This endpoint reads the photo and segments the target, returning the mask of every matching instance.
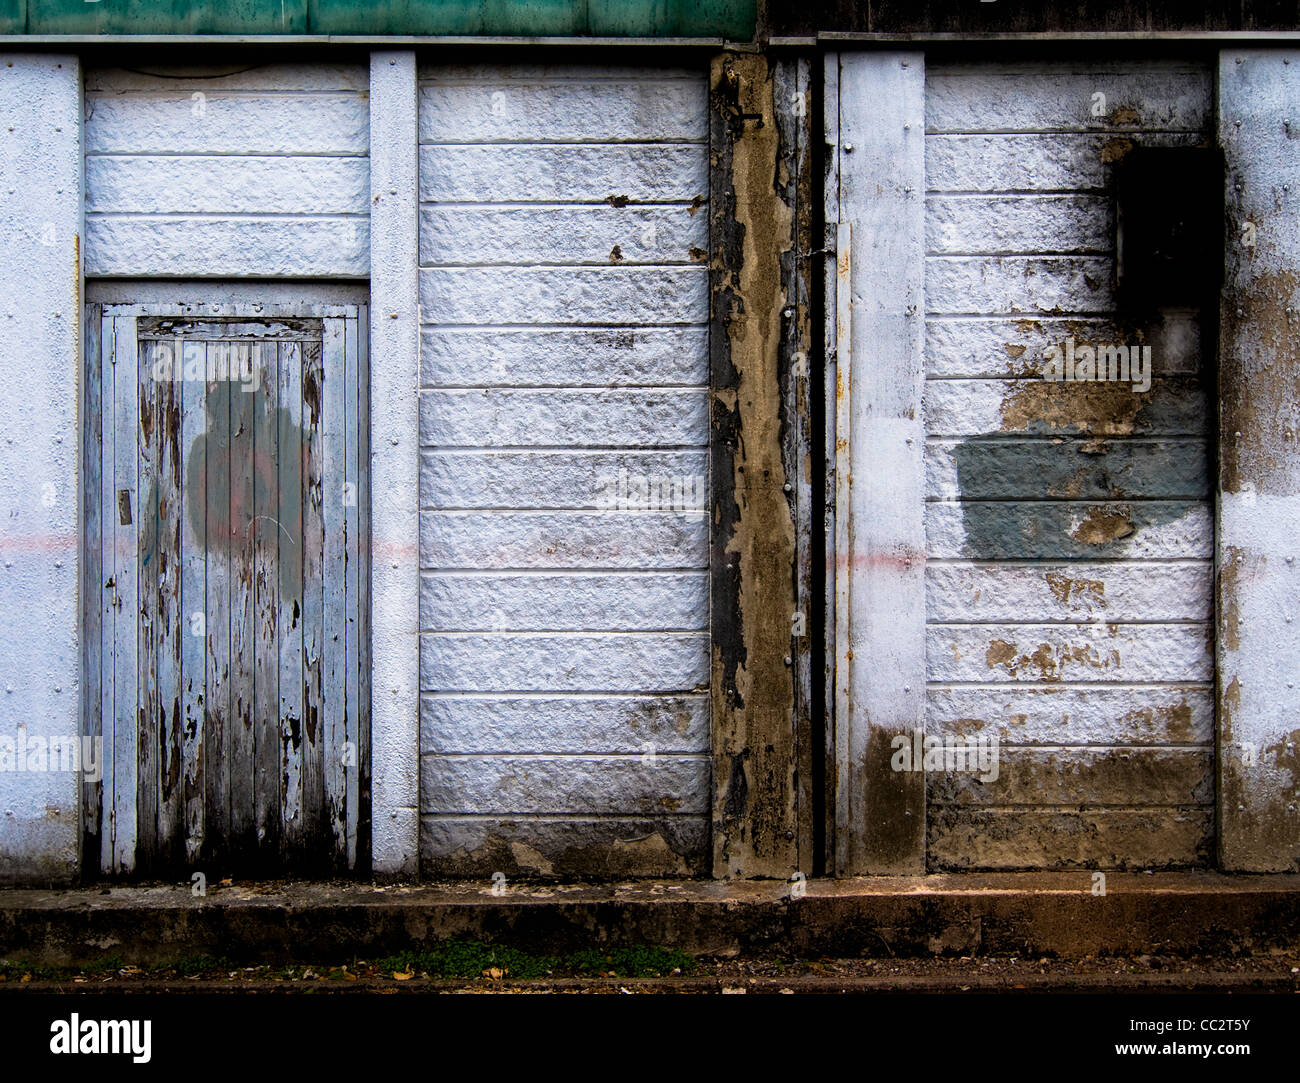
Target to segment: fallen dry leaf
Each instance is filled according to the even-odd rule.
[[[404,972],[398,971],[394,971],[392,975],[393,978],[398,981],[404,981],[409,980],[414,976],[413,971]]]

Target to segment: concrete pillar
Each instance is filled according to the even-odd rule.
[[[419,868],[419,727],[418,390],[419,328],[417,254],[418,220],[418,124],[416,58],[412,51],[381,51],[371,56],[371,198],[370,423],[372,507],[372,863],[377,877],[415,877]]]
[[[1219,370],[1220,458],[1216,546],[1219,763],[1219,860],[1225,871],[1300,871],[1300,507],[1300,50],[1231,48],[1219,56],[1219,137],[1227,159],[1227,262],[1221,326]]]
[[[924,369],[924,125],[925,56],[918,52],[861,52],[826,59],[837,66],[838,108],[834,153],[838,170],[836,319],[836,827],[835,870],[838,875],[919,874],[925,869],[925,772],[892,769],[897,740],[906,748],[924,728],[925,690]]]
[[[50,742],[79,744],[78,491],[78,390],[80,385],[82,192],[80,67],[74,55],[12,55],[0,65],[0,156],[5,184],[0,193],[0,372],[0,417],[4,418],[0,455],[0,720],[0,882],[70,881],[78,872],[80,834],[80,774],[67,758],[49,757]]]

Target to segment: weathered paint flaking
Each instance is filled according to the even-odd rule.
[[[1300,531],[1300,464],[1296,441],[1300,395],[1300,355],[1295,325],[1300,305],[1300,270],[1296,257],[1300,220],[1295,201],[1300,185],[1295,149],[1300,127],[1295,107],[1300,88],[1300,54],[1293,50],[1227,50],[1220,54],[1218,67],[1219,139],[1227,158],[1227,258],[1219,350],[1219,493],[1216,560],[1218,621],[1219,759],[1219,862],[1233,871],[1294,871],[1300,867],[1300,724],[1295,716],[1294,665],[1300,654],[1300,626],[1293,621]],[[1255,224],[1255,246],[1240,244],[1244,222]]]
[[[788,664],[795,597],[795,525],[783,456],[780,370],[786,307],[794,302],[781,275],[782,258],[797,242],[796,221],[781,171],[783,146],[775,114],[773,65],[765,57],[737,55],[715,57],[710,78],[712,169],[710,318],[711,324],[713,489],[712,512],[713,871],[715,876],[789,876],[799,868],[796,807],[796,706],[794,673]]]
[[[1197,146],[1208,139],[1210,80],[1205,65],[1150,59],[1138,66],[956,62],[933,65],[927,89],[927,319],[926,338],[927,732],[960,740],[998,736],[1002,763],[996,780],[946,770],[929,775],[928,865],[932,869],[1049,865],[1202,864],[1209,860],[1213,781],[1206,769],[1213,740],[1213,662],[1210,558],[1214,549],[1207,454],[1213,426],[1203,380],[1202,315],[1196,308],[1147,313],[1120,310],[1112,290],[1115,165],[1137,146]],[[1112,343],[1150,346],[1155,380],[1145,394],[1120,383],[1061,384],[1043,380],[1045,351],[1070,337],[1080,346]],[[1093,116],[1093,83],[1107,98]]]

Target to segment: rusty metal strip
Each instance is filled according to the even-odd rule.
[[[836,488],[835,551],[836,556],[835,597],[835,780],[848,779],[849,733],[847,722],[851,715],[852,664],[853,656],[849,638],[851,577],[848,573],[848,556],[852,553],[851,394],[852,367],[851,224],[840,222],[836,231],[835,320],[836,348],[835,389],[835,484]],[[835,866],[838,874],[847,866],[850,825],[850,789],[846,784],[835,787]]]

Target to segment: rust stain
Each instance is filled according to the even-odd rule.
[[[1237,546],[1225,546],[1223,559],[1218,570],[1218,603],[1220,618],[1217,624],[1217,631],[1226,650],[1234,652],[1240,650],[1239,617],[1240,565],[1244,556],[1243,551]]]
[[[1071,533],[1072,538],[1084,544],[1093,545],[1104,545],[1131,535],[1136,531],[1128,511],[1112,511],[1102,507],[1094,506],[1088,509],[1086,517]]]
[[[1117,106],[1110,114],[1107,119],[1112,126],[1125,125],[1139,125],[1142,120],[1139,110],[1132,106]]]
[[[1132,435],[1139,416],[1150,400],[1150,392],[1138,394],[1127,384],[1102,382],[1070,383],[1034,380],[1016,388],[1006,395],[1001,406],[1001,429],[1007,432],[1061,432],[1111,436]]]
[[[1293,785],[1300,784],[1300,730],[1294,730],[1279,739],[1277,743],[1265,747],[1264,752],[1266,757],[1271,756],[1276,767],[1291,774],[1293,781]]]
[[[1001,640],[995,640],[990,643],[986,653],[986,664],[989,669],[1005,665],[1011,662],[1017,657],[1018,651],[1014,644]]]
[[[1115,137],[1106,141],[1101,150],[1100,159],[1103,164],[1110,164],[1121,160],[1134,149],[1135,144],[1131,138],[1123,137]]]
[[[1074,602],[1082,600],[1090,606],[1104,607],[1105,603],[1105,586],[1102,581],[1093,579],[1076,579],[1059,572],[1047,572],[1045,579],[1053,595],[1062,605],[1069,606]]]
[[[1027,347],[1022,344],[1016,344],[1008,343],[1003,345],[1006,352],[1012,359],[1019,359],[1025,354]]]
[[[1187,743],[1194,739],[1192,708],[1185,697],[1177,703],[1152,707],[1135,708],[1125,712],[1120,721],[1127,732],[1136,733],[1143,731],[1155,738]]]
[[[1293,464],[1298,452],[1296,403],[1300,401],[1300,335],[1296,335],[1293,310],[1300,292],[1300,279],[1293,270],[1259,273],[1237,295],[1235,304],[1225,304],[1225,339],[1241,345],[1224,353],[1220,377],[1221,482],[1224,492],[1241,492],[1244,481],[1253,484],[1257,492],[1292,496],[1296,487]]]
[[[1010,676],[1022,679],[1035,679],[1048,682],[1058,682],[1065,679],[1064,673],[1068,668],[1081,667],[1105,672],[1120,667],[1120,656],[1118,650],[1100,651],[1089,644],[1055,646],[1049,643],[1042,643],[1029,653],[1021,652],[1014,644],[996,638],[991,642],[986,652],[986,663],[989,669],[1001,668]]]

